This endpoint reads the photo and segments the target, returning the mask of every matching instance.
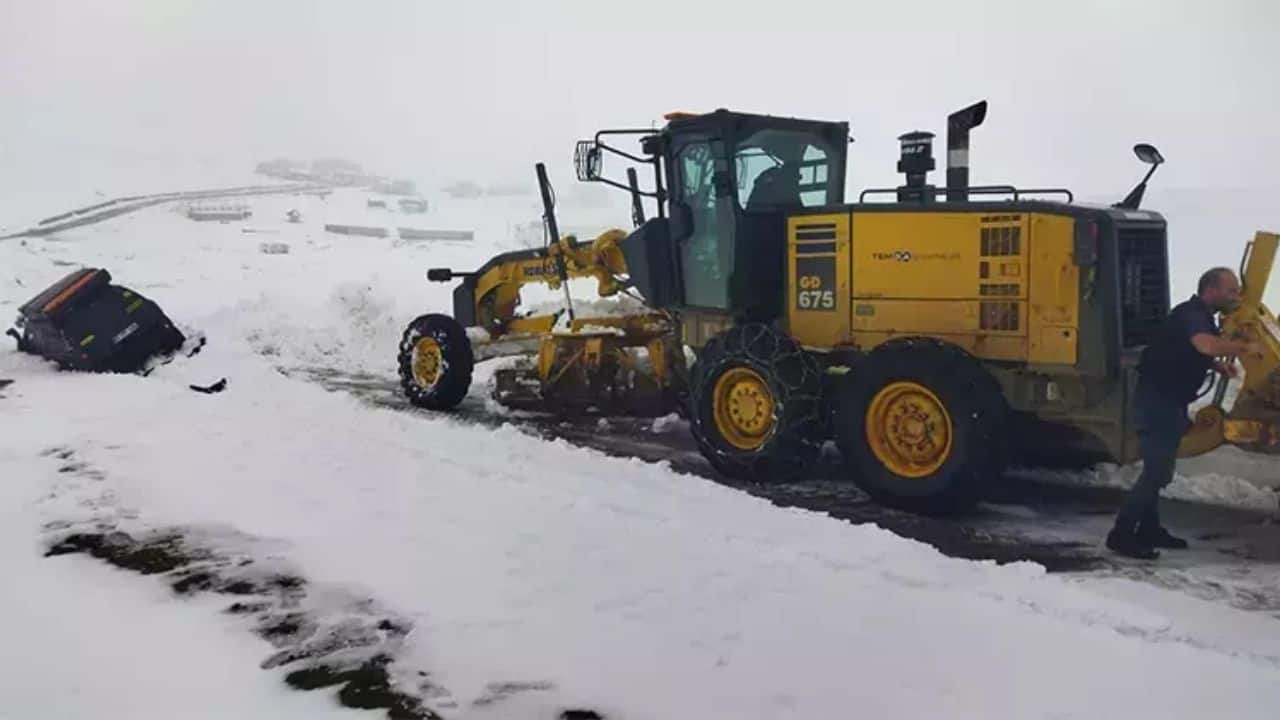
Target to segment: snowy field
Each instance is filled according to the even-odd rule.
[[[152,377],[67,375],[3,345],[0,376],[16,381],[0,391],[0,557],[12,580],[1,595],[0,718],[338,717],[362,712],[341,709],[330,692],[292,693],[280,679],[306,661],[270,663],[281,646],[255,636],[250,616],[222,612],[235,597],[171,591],[172,575],[144,577],[77,554],[44,559],[47,547],[74,532],[174,533],[211,553],[223,571],[306,578],[306,598],[280,601],[306,614],[318,637],[358,637],[368,618],[393,617],[392,630],[342,649],[344,662],[360,663],[376,652],[391,657],[394,683],[445,718],[555,718],[569,708],[587,708],[607,718],[1273,718],[1280,703],[1280,621],[1120,578],[1050,575],[1037,565],[964,562],[877,528],[774,505],[700,478],[529,436],[515,428],[482,429],[445,417],[381,410],[301,379],[308,368],[391,375],[400,329],[418,313],[450,310],[451,286],[425,282],[430,265],[472,269],[494,252],[520,246],[515,228],[540,216],[535,196],[478,201],[436,200],[424,216],[368,209],[363,192],[345,191],[328,197],[270,197],[251,201],[254,217],[243,223],[195,223],[162,206],[47,238],[0,241],[0,320],[49,283],[81,265],[104,266],[121,282],[155,299],[178,324],[207,334],[209,346],[198,356],[160,368]],[[476,231],[473,243],[411,243],[324,233],[324,222]],[[607,216],[563,204],[563,224],[597,227]],[[1259,223],[1219,240],[1229,265]],[[1189,231],[1171,230],[1171,239],[1212,226],[1215,212],[1187,210]],[[227,392],[206,397],[186,388],[226,377]],[[264,254],[261,243],[287,243],[288,254]],[[1222,469],[1196,466],[1187,483],[1209,476]],[[1203,249],[1177,266],[1198,270]],[[289,209],[301,211],[303,224],[284,222]]]

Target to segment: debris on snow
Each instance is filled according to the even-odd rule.
[[[290,250],[290,244],[282,242],[264,242],[259,244],[259,250],[262,254],[273,255],[289,254]]]

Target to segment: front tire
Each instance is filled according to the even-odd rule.
[[[399,374],[404,394],[414,406],[435,410],[450,410],[456,407],[467,394],[471,382],[474,365],[474,355],[464,328],[450,316],[438,314],[430,314],[417,317],[404,331],[399,349],[398,360]]]
[[[836,419],[836,438],[848,470],[860,487],[882,504],[924,514],[950,514],[970,509],[1005,469],[1008,412],[1001,388],[977,359],[953,345],[927,338],[904,338],[877,347],[857,367],[844,386]]]
[[[711,339],[703,349],[692,372],[690,399],[691,429],[700,450],[714,468],[732,479],[750,482],[786,482],[798,478],[813,466],[820,452],[824,428],[821,411],[821,371],[817,363],[790,338],[761,323],[739,325]]]

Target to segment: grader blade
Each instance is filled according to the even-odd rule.
[[[1236,309],[1224,316],[1222,329],[1225,336],[1256,341],[1262,348],[1262,353],[1238,358],[1244,368],[1244,379],[1230,410],[1223,409],[1227,387],[1225,377],[1220,380],[1214,396],[1214,403],[1199,410],[1192,427],[1180,444],[1178,456],[1187,457],[1202,454],[1225,444],[1231,444],[1250,452],[1280,454],[1280,329],[1275,316],[1262,302],[1262,295],[1267,285],[1280,241],[1280,235],[1259,231],[1246,249],[1241,268],[1242,288],[1241,303]]]

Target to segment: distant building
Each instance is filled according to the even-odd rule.
[[[258,163],[254,170],[258,174],[274,178],[289,179],[298,179],[299,174],[304,178],[310,177],[304,171],[303,163],[286,158],[277,158],[272,160]]]
[[[360,164],[339,158],[320,158],[313,161],[311,167],[311,173],[320,177],[337,175],[350,176],[364,176],[364,171]]]
[[[336,185],[348,187],[354,187],[365,186],[369,184],[367,176],[358,172],[340,171],[336,171],[331,173],[320,175],[319,178]]]
[[[382,177],[376,178],[371,187],[373,191],[384,194],[407,196],[416,194],[416,185],[412,180],[398,179],[392,179]]]
[[[456,198],[471,199],[478,198],[484,195],[484,191],[482,187],[475,183],[468,181],[459,181],[443,188],[442,191],[451,196]]]
[[[405,213],[425,213],[428,209],[428,204],[425,199],[418,197],[416,198],[401,198],[398,202],[400,210]]]

